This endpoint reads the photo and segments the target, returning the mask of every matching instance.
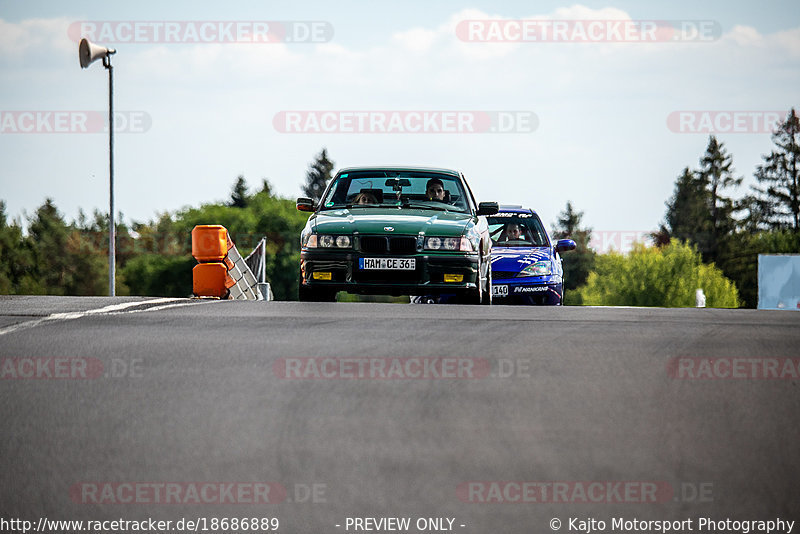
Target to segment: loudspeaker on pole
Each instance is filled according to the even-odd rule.
[[[111,49],[92,43],[85,38],[80,40],[79,49],[79,59],[81,68],[87,68],[90,64],[98,59],[105,58],[115,53],[115,49]]]

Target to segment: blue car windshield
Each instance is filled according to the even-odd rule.
[[[530,213],[521,213],[503,212],[487,217],[489,232],[494,246],[505,247],[545,247],[550,245],[547,235],[538,216]]]
[[[365,170],[340,174],[335,179],[321,205],[322,210],[337,209],[345,207],[369,208],[374,207],[401,207],[449,211],[468,212],[469,208],[460,177],[441,173],[418,171],[401,171]]]

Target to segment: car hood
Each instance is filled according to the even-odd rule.
[[[492,269],[499,271],[510,271],[517,272],[529,265],[533,264],[539,261],[548,261],[552,259],[552,247],[504,247],[496,245],[492,247]]]
[[[365,234],[409,235],[426,235],[448,237],[457,237],[463,235],[466,227],[472,223],[472,216],[468,213],[463,213],[403,208],[355,208],[349,209],[326,210],[316,213],[312,218],[312,228],[315,233],[326,234],[350,234],[354,233]],[[394,230],[386,230],[387,226]]]

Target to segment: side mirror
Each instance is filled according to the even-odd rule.
[[[315,212],[316,207],[312,199],[305,197],[299,197],[296,202],[296,208],[298,211],[309,212]]]
[[[480,202],[478,208],[477,215],[482,216],[487,215],[493,215],[499,213],[499,206],[497,202]]]
[[[562,239],[557,242],[555,249],[559,253],[576,249],[576,243],[571,239]]]

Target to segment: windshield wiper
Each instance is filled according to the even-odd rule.
[[[404,201],[402,204],[402,208],[409,208],[424,209],[440,211],[449,211],[447,207],[437,207],[437,206],[425,203]]]
[[[355,207],[357,208],[372,207],[386,207],[386,205],[384,204],[359,204],[349,203],[344,206],[348,209],[351,209]]]

